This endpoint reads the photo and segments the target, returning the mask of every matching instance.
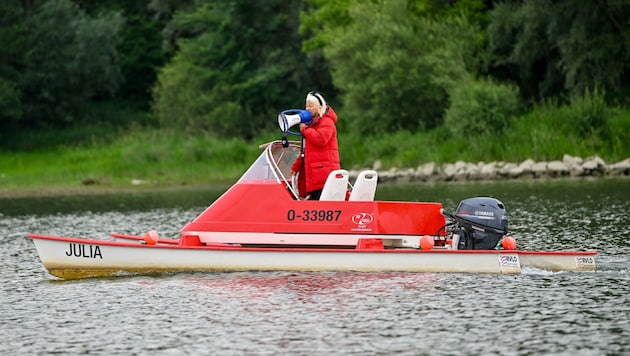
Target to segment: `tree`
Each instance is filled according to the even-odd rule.
[[[120,13],[125,19],[125,23],[119,30],[120,43],[117,47],[121,74],[123,78],[116,96],[116,105],[132,106],[144,110],[150,109],[151,89],[155,84],[157,73],[157,69],[165,63],[167,56],[163,46],[163,42],[161,32],[166,23],[168,18],[172,17],[172,12],[168,11],[172,1],[168,0],[169,4],[161,0],[153,0],[147,5],[145,1],[110,0],[106,1],[98,0],[74,0],[89,16],[97,16],[102,13]]]
[[[23,61],[26,45],[24,41],[26,34],[26,27],[24,23],[25,12],[24,8],[15,2],[3,2],[0,6],[0,42],[3,46],[0,46],[0,127],[5,126],[11,126],[17,124],[23,117],[21,81],[21,75],[24,71]]]
[[[304,54],[300,50],[301,39],[297,31],[301,1],[271,0],[263,3],[243,0],[225,1],[199,4],[192,10],[181,10],[175,13],[173,20],[167,27],[176,51],[171,62],[160,70],[157,84],[154,90],[154,109],[163,125],[182,128],[192,132],[201,130],[214,132],[218,134],[250,138],[263,129],[274,126],[277,113],[281,110],[303,105],[304,94],[312,86]]]
[[[28,49],[24,56],[25,69],[21,85],[24,120],[31,124],[52,124],[56,125],[74,122],[79,119],[88,101],[98,98],[110,97],[115,94],[122,80],[119,67],[117,47],[120,42],[119,31],[123,23],[123,17],[117,13],[105,13],[93,18],[88,16],[69,0],[50,0],[35,9],[32,15],[27,18],[25,23],[29,30],[29,35],[26,39]]]
[[[493,64],[495,73],[503,73],[502,78],[514,78],[518,83],[523,93],[528,99],[539,100],[548,97],[560,96],[566,98],[599,88],[607,93],[610,98],[621,102],[630,103],[627,84],[630,80],[630,3],[622,1],[533,0],[525,2],[519,1],[511,1],[499,4],[491,13],[491,20],[488,29],[490,49],[494,56]]]
[[[450,103],[445,115],[444,123],[454,137],[461,137],[483,135],[491,137],[504,133],[510,126],[514,118],[521,114],[521,104],[518,90],[514,85],[497,83],[490,79],[471,79],[460,82],[450,93]]]
[[[448,93],[459,81],[467,78],[478,65],[474,54],[478,42],[479,30],[463,16],[447,17],[437,21],[409,10],[407,0],[353,3],[350,8],[351,24],[336,30],[324,52],[333,69],[333,81],[342,93],[344,112],[352,122],[356,130],[371,133],[404,129],[413,131],[432,128],[440,124],[448,103]]]

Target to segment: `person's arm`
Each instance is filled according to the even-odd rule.
[[[291,170],[291,174],[293,175],[297,174],[300,170],[302,163],[302,155],[299,155],[293,164]]]
[[[327,145],[334,135],[336,130],[335,129],[334,123],[331,119],[323,117],[321,120],[317,128],[310,127],[306,126],[301,128],[301,132],[305,139],[309,141],[312,145],[323,147]]]

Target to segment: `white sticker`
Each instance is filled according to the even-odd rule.
[[[502,270],[505,269],[520,269],[520,264],[519,260],[518,255],[506,254],[500,254],[499,257],[499,263],[500,265]]]
[[[580,257],[576,257],[576,263],[578,267],[595,266],[595,259],[594,257],[586,256],[582,256]]]

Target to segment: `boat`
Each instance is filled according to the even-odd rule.
[[[475,197],[461,201],[455,213],[449,213],[438,202],[392,201],[374,200],[379,178],[375,170],[366,170],[359,173],[352,185],[349,172],[343,169],[335,170],[329,175],[319,200],[302,199],[295,177],[290,174],[291,165],[301,153],[301,142],[288,141],[283,135],[282,139],[261,145],[262,152],[240,179],[194,219],[184,226],[177,237],[162,237],[154,230],[134,235],[112,233],[109,239],[98,239],[30,234],[42,263],[52,276],[65,279],[159,273],[237,271],[344,271],[381,272],[385,271],[516,274],[528,267],[551,271],[587,271],[596,269],[596,251],[525,251],[516,249],[515,239],[509,235],[507,213],[503,202],[491,197]]]

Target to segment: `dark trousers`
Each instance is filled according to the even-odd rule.
[[[310,195],[309,200],[319,200],[322,192],[322,189],[320,189],[318,190],[312,191],[307,194],[308,195]]]

